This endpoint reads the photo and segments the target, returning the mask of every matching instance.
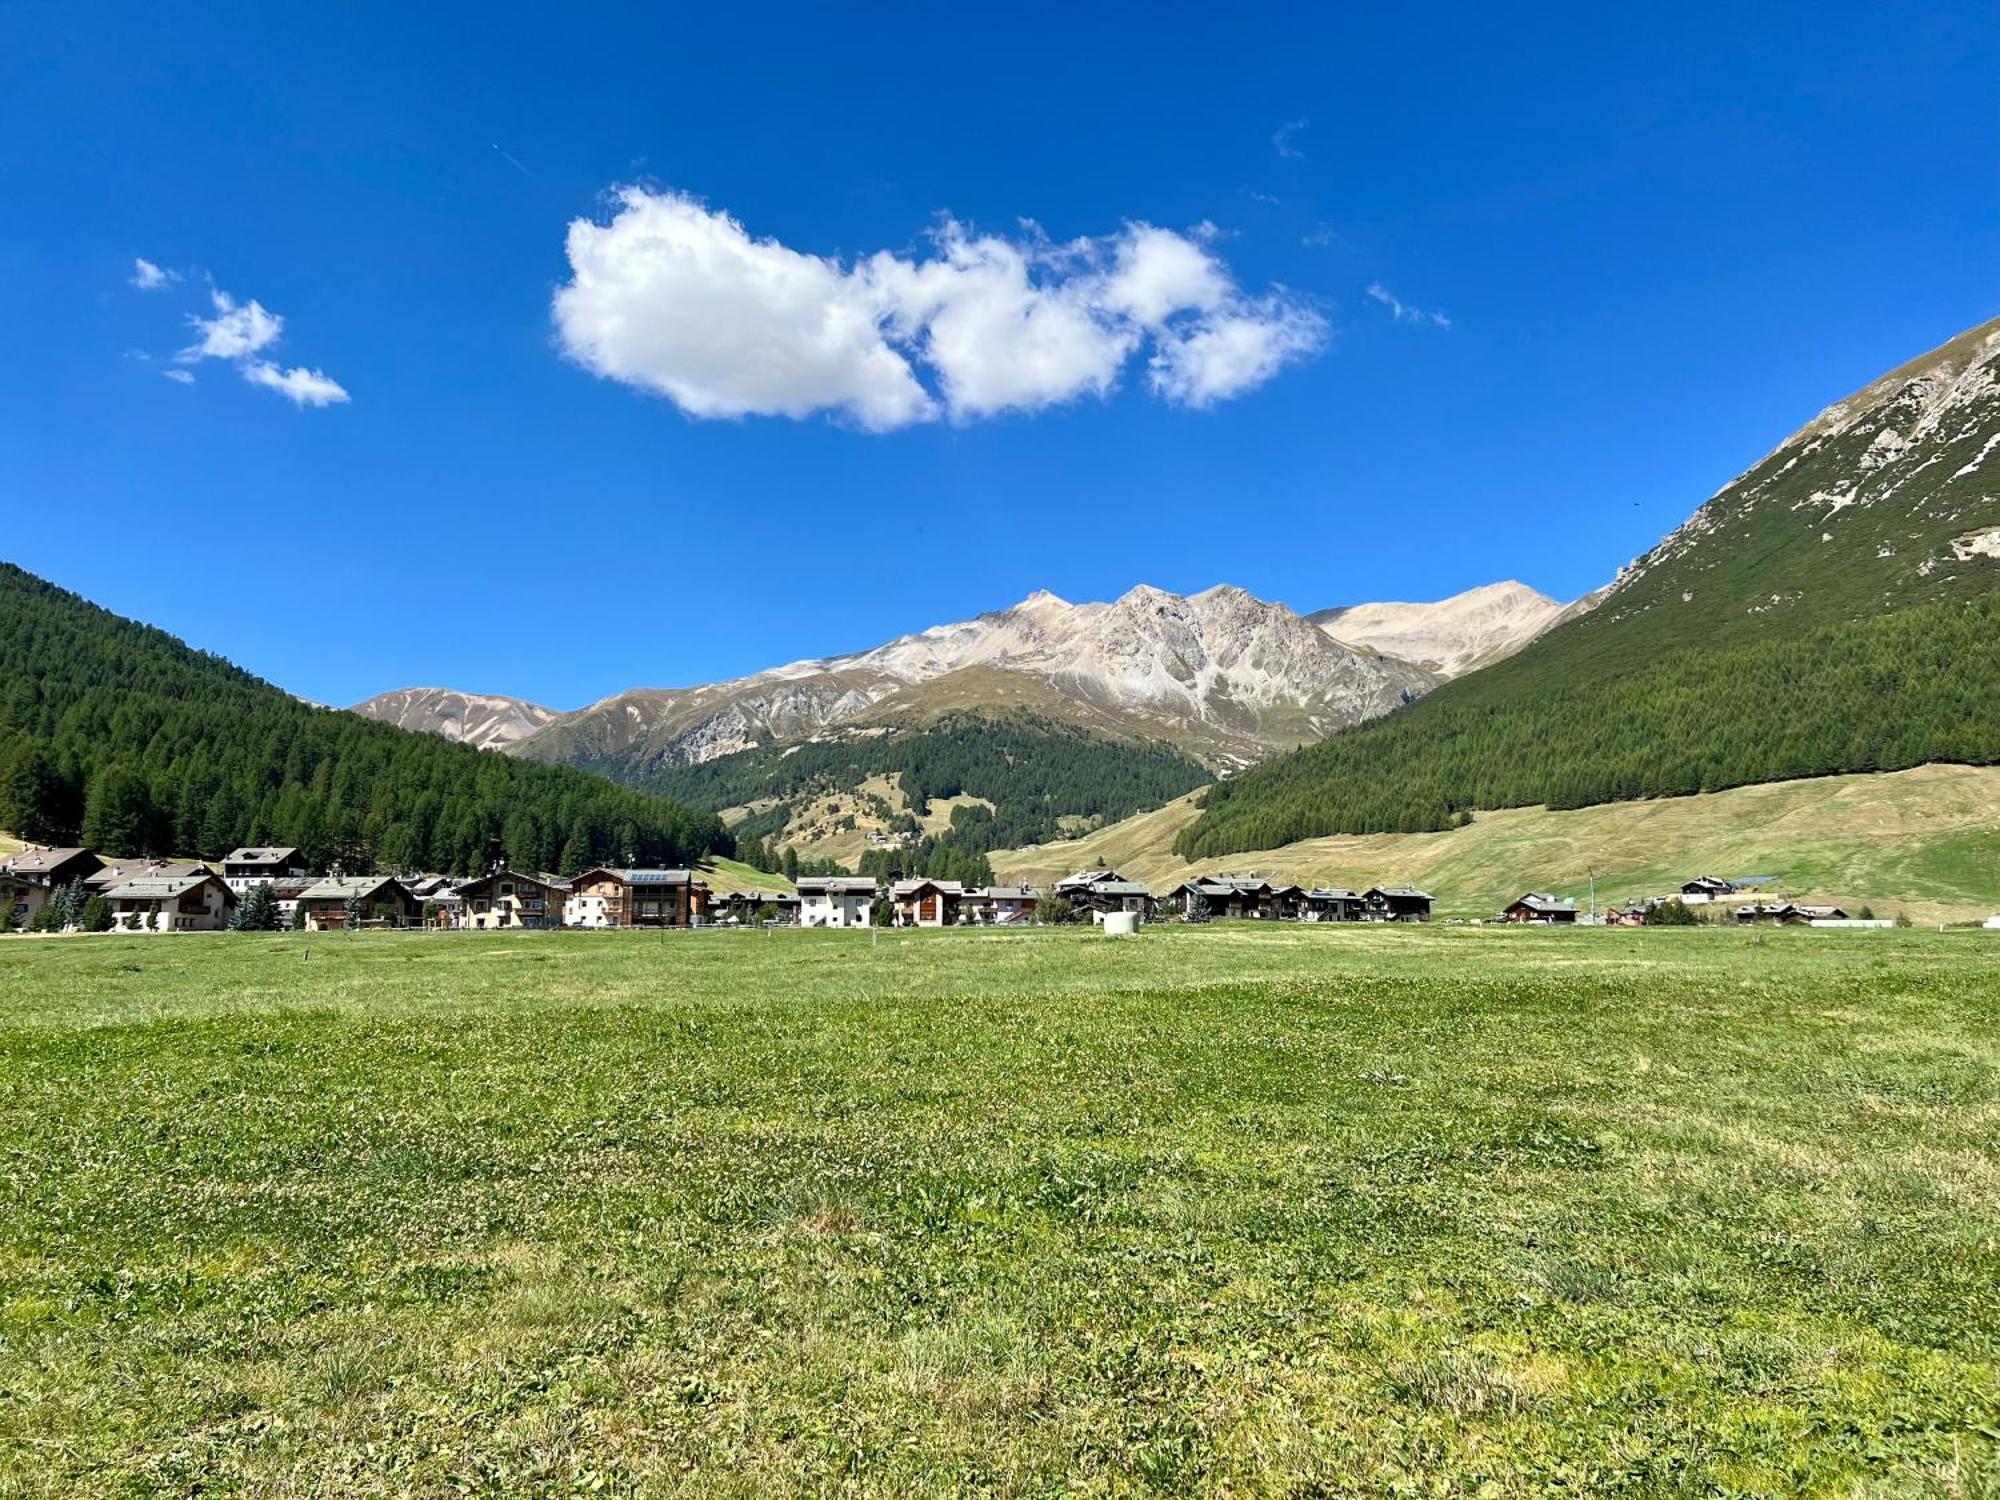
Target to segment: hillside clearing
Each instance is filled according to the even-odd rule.
[[[323,935],[205,937],[0,939],[0,1491],[23,1494],[533,1492],[950,1494],[980,1492],[1976,1493],[1993,1482],[2000,1403],[1999,942],[1984,934],[1238,927],[1152,929],[1123,943],[1080,932]]]
[[[1600,905],[1670,891],[1695,874],[1778,876],[1773,891],[1795,899],[1907,912],[1916,922],[1965,921],[2000,911],[2000,767],[1933,765],[1890,774],[1852,775],[1773,783],[1690,797],[1607,804],[1571,811],[1526,808],[1480,813],[1471,826],[1446,832],[1317,838],[1270,850],[1187,863],[1172,851],[1174,838],[1196,815],[1192,796],[1073,840],[991,854],[999,879],[1043,881],[1101,862],[1163,890],[1196,871],[1252,871],[1296,881],[1363,888],[1374,882],[1414,881],[1438,897],[1440,913],[1487,916],[1528,889],[1585,897],[1593,867]]]

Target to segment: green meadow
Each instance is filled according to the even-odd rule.
[[[775,1494],[1995,1495],[2000,1481],[2000,933],[1285,927],[1215,925],[1112,940],[1081,932],[322,935],[0,938],[0,1495]]]

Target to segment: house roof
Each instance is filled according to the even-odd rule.
[[[954,895],[964,895],[964,885],[957,881],[936,880],[925,878],[897,881],[892,888],[893,894],[898,897],[914,894],[925,887],[936,888],[941,894]]]
[[[608,876],[631,886],[671,886],[692,884],[705,887],[705,883],[693,877],[692,872],[686,869],[650,869],[597,867],[575,876],[573,883],[580,883],[592,876]]]
[[[281,847],[260,846],[237,848],[224,856],[224,864],[260,864],[281,863],[295,858],[299,853],[298,848],[289,846]]]
[[[85,884],[102,888],[131,880],[145,878],[198,878],[213,873],[206,864],[193,861],[129,861],[121,864],[109,865],[85,878]]]
[[[1574,912],[1577,904],[1573,898],[1559,898],[1550,893],[1538,892],[1530,892],[1511,904],[1515,907],[1524,907],[1532,911],[1543,912]]]
[[[1307,899],[1312,900],[1361,900],[1360,892],[1342,888],[1315,888],[1307,892]]]
[[[25,850],[11,857],[6,863],[10,872],[19,875],[37,875],[59,870],[81,856],[96,857],[90,849],[79,847],[57,849]]]
[[[1092,884],[1088,889],[1094,893],[1118,896],[1151,896],[1150,888],[1140,882],[1121,880],[1107,880]]]
[[[1409,885],[1400,886],[1380,886],[1372,887],[1363,895],[1370,896],[1380,895],[1386,897],[1420,899],[1428,901],[1432,899],[1429,894]]]
[[[106,899],[125,900],[155,900],[174,899],[215,879],[213,875],[204,870],[201,874],[193,876],[153,876],[134,878],[112,887],[104,893]]]
[[[1118,873],[1110,869],[1081,870],[1074,872],[1057,883],[1056,889],[1061,890],[1075,888],[1081,886],[1092,886],[1107,882],[1117,882],[1123,879]]]
[[[873,878],[856,876],[800,876],[796,882],[797,890],[801,896],[808,894],[843,894],[874,893],[879,887]]]
[[[392,876],[330,877],[322,878],[307,886],[299,899],[346,899],[350,897],[367,897],[385,886],[394,886],[401,890],[401,886]]]
[[[1038,899],[1042,893],[1034,887],[1024,886],[993,886],[971,889],[966,894],[977,898],[989,900],[1006,899]]]
[[[500,870],[459,883],[456,889],[459,894],[481,888],[501,880],[511,880],[553,891],[565,891],[570,889],[570,882],[559,878],[529,871]]]

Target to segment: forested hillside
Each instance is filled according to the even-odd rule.
[[[715,810],[775,798],[784,803],[805,795],[850,790],[874,775],[898,776],[911,815],[921,817],[932,801],[966,795],[991,801],[995,809],[960,807],[954,811],[951,840],[965,850],[984,851],[1054,838],[1065,816],[1115,820],[1180,795],[1210,779],[1204,768],[1180,751],[1156,742],[1109,740],[1041,716],[946,714],[924,729],[838,737],[745,751],[696,764],[662,766],[642,784],[696,806]],[[782,813],[759,824],[773,833],[782,825]]]
[[[12,565],[0,564],[0,826],[37,841],[86,843],[118,853],[217,857],[242,843],[298,845],[315,867],[422,868],[472,874],[503,854],[517,865],[547,867],[596,861],[674,863],[731,846],[718,818],[584,773],[504,757],[309,704],[161,631],[113,615]]]
[[[1438,829],[1476,809],[1543,803],[1565,807],[1835,772],[1900,769],[1931,760],[2000,762],[2000,391],[2000,321],[1969,332],[1830,408],[1711,500],[1628,572],[1595,611],[1556,629],[1515,657],[1450,683],[1415,704],[1220,784],[1175,847],[1188,859],[1274,846],[1322,834]]]

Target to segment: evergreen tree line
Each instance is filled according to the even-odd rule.
[[[883,882],[895,877],[959,881],[968,886],[991,886],[997,882],[985,851],[967,848],[945,836],[922,838],[914,844],[896,849],[868,849],[859,858],[857,873]]]
[[[163,632],[122,619],[11,565],[0,564],[0,826],[36,842],[85,844],[122,856],[218,857],[240,844],[294,845],[315,869],[338,863],[352,873],[421,868],[461,874],[482,873],[497,856],[523,867],[581,869],[595,863],[677,864],[734,847],[716,816],[580,772],[518,760],[301,702],[213,655],[195,650]]]
[[[934,801],[968,794],[994,803],[992,814],[969,822],[956,835],[958,844],[985,850],[1041,842],[1058,836],[1060,818],[1082,815],[1112,821],[1164,803],[1212,779],[1208,771],[1182,752],[1163,743],[1107,740],[1039,715],[996,717],[960,712],[943,716],[928,728],[895,734],[753,748],[703,763],[663,767],[647,776],[644,786],[697,807],[719,809],[767,798],[789,799],[851,789],[872,775],[896,775],[912,812],[921,817]],[[767,837],[783,828],[787,814],[781,806],[739,824],[738,836]]]
[[[1189,860],[1273,847],[1313,836],[1445,829],[1471,810],[1539,804],[1563,809],[1636,798],[1685,795],[1769,780],[1902,769],[1933,761],[1985,764],[2000,761],[2000,600],[1991,594],[1968,602],[1942,602],[1813,630],[1789,640],[1696,644],[1614,670],[1565,672],[1560,656],[1521,657],[1446,685],[1418,703],[1217,784],[1174,848]]]

